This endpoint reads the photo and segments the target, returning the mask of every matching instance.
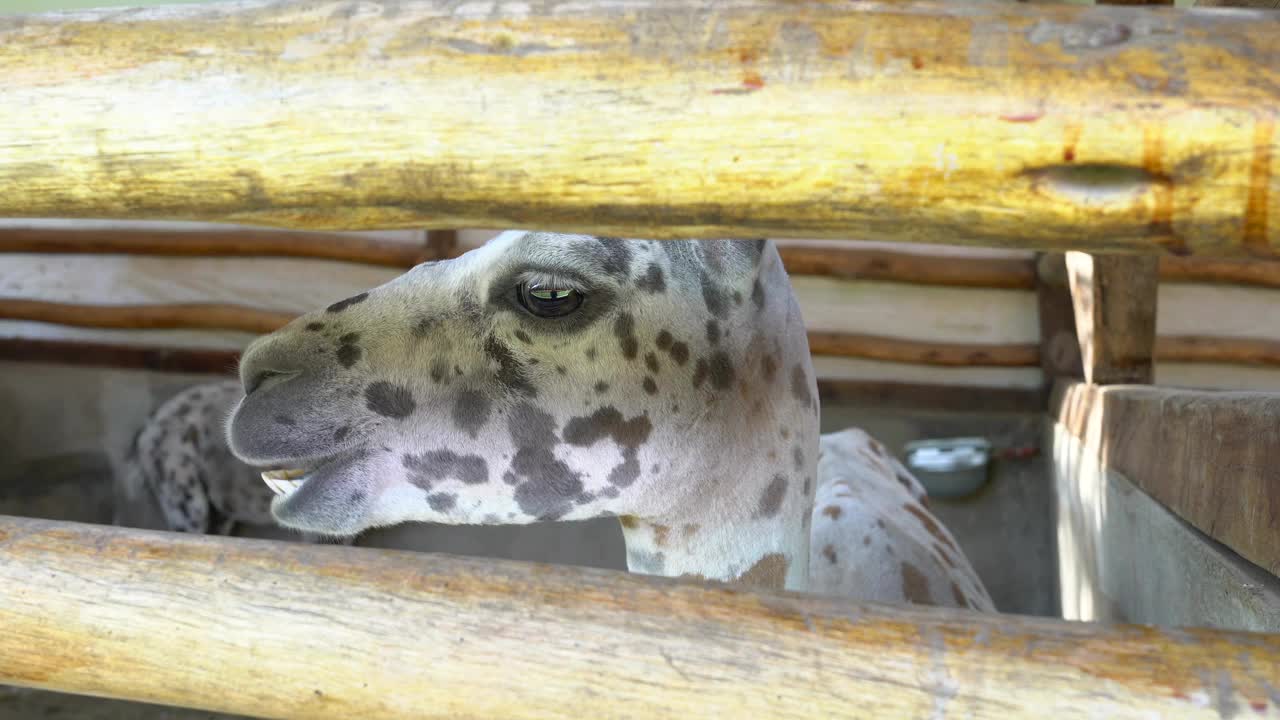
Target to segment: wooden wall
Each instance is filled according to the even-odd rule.
[[[22,299],[91,304],[236,303],[288,313],[305,312],[392,279],[401,272],[399,268],[301,258],[191,257],[0,253],[0,317],[4,317],[4,300]],[[1039,344],[1039,319],[1033,288],[958,287],[884,280],[885,274],[872,271],[855,278],[792,273],[808,326],[817,333],[912,341],[918,344],[976,345],[1031,349]],[[1265,342],[1280,349],[1280,288],[1199,282],[1162,282],[1159,293],[1158,334],[1162,337],[1204,336]],[[947,367],[910,360],[912,349],[888,348],[889,361],[871,344],[858,345],[844,357],[820,354],[815,359],[820,378],[1033,389],[1045,383],[1037,363],[1014,367],[992,367],[979,360],[969,367]],[[241,348],[254,336],[250,333],[218,330],[105,330],[0,319],[0,338],[60,338],[181,347]],[[1233,389],[1280,389],[1280,358],[1266,356],[1266,362],[1157,362],[1156,381],[1160,385]],[[1029,252],[897,244],[894,254],[913,253],[929,258],[985,258],[994,261],[1031,261]],[[0,221],[0,231],[18,226],[53,228],[224,228],[197,224],[138,224],[89,221]],[[355,234],[414,247],[424,242],[423,231],[381,231]],[[465,230],[459,233],[460,250],[477,246],[493,235],[493,231]],[[779,241],[784,248],[834,247],[817,241]],[[856,248],[889,249],[888,244],[856,243]]]

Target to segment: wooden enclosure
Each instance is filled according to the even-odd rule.
[[[804,303],[844,298],[839,283],[870,282],[881,300],[897,292],[1009,292],[1032,322],[1020,338],[917,337],[825,323],[839,313],[806,312],[823,397],[896,406],[1045,412],[1055,463],[1070,450],[1123,477],[1213,542],[1271,573],[1280,573],[1280,495],[1274,486],[1276,395],[1115,385],[1161,382],[1164,367],[1203,364],[1280,372],[1280,335],[1204,326],[1191,286],[1280,293],[1280,185],[1273,172],[1280,91],[1280,16],[1260,12],[917,2],[727,2],[695,8],[650,0],[549,3],[250,2],[0,19],[0,217],[228,221],[251,227],[73,227],[14,221],[0,226],[0,261],[34,255],[340,260],[333,274],[388,273],[467,250],[469,228],[517,226],[647,237],[779,237],[782,256]],[[0,516],[0,683],[275,717],[660,717],[735,713],[753,717],[1210,717],[1280,717],[1280,635],[1212,629],[1162,629],[882,607],[597,571],[155,533]],[[232,369],[247,335],[272,331],[302,309],[215,298],[113,303],[48,289],[0,297],[0,359],[218,373]],[[33,323],[116,331],[129,340],[26,333]],[[884,243],[986,246],[1014,251],[956,255]],[[411,243],[338,231],[430,227]],[[156,344],[146,332],[230,331],[213,345],[196,335]],[[878,363],[911,368],[918,381],[869,371]],[[1197,321],[1163,332],[1159,323],[1186,315]]]

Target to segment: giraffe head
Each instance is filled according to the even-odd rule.
[[[817,448],[816,392],[802,321],[775,248],[766,241],[645,241],[510,231],[456,259],[420,265],[394,281],[308,314],[249,346],[240,368],[245,395],[228,422],[229,445],[239,458],[258,467],[275,468],[273,515],[284,526],[329,535],[351,535],[366,528],[409,521],[508,524],[614,515],[669,517],[708,501],[745,517],[776,514],[811,481]]]

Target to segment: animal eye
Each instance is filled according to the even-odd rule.
[[[571,313],[578,309],[584,299],[582,293],[573,289],[540,284],[525,283],[518,288],[518,296],[521,303],[529,312],[539,317],[552,318],[562,317]]]

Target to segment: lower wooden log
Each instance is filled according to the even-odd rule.
[[[609,717],[613,718],[722,717],[774,718],[861,717],[1085,718],[1216,717],[1225,707],[1260,717],[1280,718],[1280,637],[1232,632],[1093,625],[960,611],[866,606],[839,599],[699,584],[606,571],[367,549],[180,535],[0,516],[0,683],[278,718]]]

